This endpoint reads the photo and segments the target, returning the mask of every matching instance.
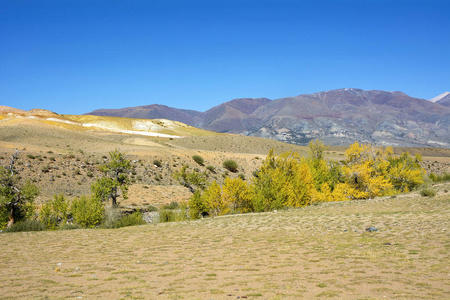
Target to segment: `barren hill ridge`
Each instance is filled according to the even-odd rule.
[[[1,126],[8,126],[29,124],[39,126],[53,126],[60,127],[74,131],[91,131],[111,133],[120,133],[144,136],[153,137],[177,138],[189,136],[206,136],[217,135],[218,133],[203,130],[185,124],[181,122],[164,119],[144,119],[104,116],[82,115],[62,115],[43,109],[34,109],[26,111],[5,106],[0,106],[0,114]]]
[[[183,122],[203,129],[225,133],[233,133],[268,138],[304,146],[312,139],[321,138],[329,145],[347,145],[356,140],[381,145],[420,147],[439,147],[450,148],[450,109],[447,103],[450,98],[449,94],[435,103],[427,100],[411,97],[401,92],[393,92],[373,90],[367,91],[359,89],[346,88],[272,100],[265,98],[242,98],[223,103],[203,113],[174,109],[159,110],[159,117]],[[132,117],[138,114],[140,118],[152,118],[151,114],[146,115],[142,113],[145,107],[155,107],[155,105],[117,110],[108,110],[92,111],[89,115],[108,115]]]

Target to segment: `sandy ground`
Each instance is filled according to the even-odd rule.
[[[1,270],[0,293],[3,299],[243,299],[303,299],[322,298],[355,299],[446,299],[450,298],[449,229],[449,184],[434,187],[440,191],[434,198],[422,197],[415,193],[369,200],[325,204],[287,211],[229,216],[187,222],[156,224],[110,230],[81,230],[0,234]],[[369,225],[378,229],[373,232],[364,231]]]

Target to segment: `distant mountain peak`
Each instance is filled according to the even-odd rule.
[[[435,103],[447,96],[450,95],[450,92],[446,91],[448,92],[445,92],[429,100],[430,101]]]

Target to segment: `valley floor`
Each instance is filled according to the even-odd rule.
[[[359,201],[329,203],[292,210],[257,214],[234,215],[187,222],[158,224],[109,230],[81,230],[0,234],[0,279],[0,294],[3,299],[124,299],[234,299],[246,297],[250,299],[305,299],[334,297],[344,299],[450,299],[449,221],[450,217],[450,183],[434,186],[439,191],[436,197],[422,197],[417,193]],[[366,232],[366,227],[375,227],[378,231]]]

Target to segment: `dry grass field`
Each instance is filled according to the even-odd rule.
[[[327,298],[352,299],[448,299],[450,295],[449,233],[450,201],[449,184],[435,186],[439,191],[436,197],[422,197],[415,193],[363,201],[329,203],[293,210],[256,214],[234,215],[186,222],[158,224],[107,230],[80,230],[0,234],[1,271],[0,294],[3,299],[253,299],[298,299]],[[368,226],[376,227],[379,231],[365,232]]]
[[[0,299],[290,299],[336,298],[341,299],[450,299],[449,225],[450,183],[433,186],[439,192],[433,197],[423,197],[417,192],[402,195],[359,201],[321,204],[299,209],[257,214],[233,215],[187,222],[154,224],[128,228],[11,233],[0,233]],[[292,150],[306,156],[307,148],[264,139],[221,134],[204,133],[188,127],[165,132],[184,132],[185,138],[167,138],[125,134],[106,130],[93,130],[76,125],[37,119],[4,117],[0,115],[0,165],[6,165],[15,149],[24,149],[19,166],[22,178],[34,180],[41,190],[37,203],[48,201],[55,193],[63,193],[70,198],[89,193],[91,184],[100,174],[97,167],[107,159],[108,152],[117,148],[127,153],[136,166],[129,197],[120,205],[131,208],[185,201],[191,196],[186,188],[179,186],[171,176],[184,165],[205,171],[212,165],[216,171],[208,173],[209,179],[221,181],[226,173],[222,166],[224,160],[233,158],[239,165],[239,173],[227,175],[249,177],[272,147],[277,153]],[[423,152],[426,169],[438,172],[450,172],[450,152],[444,149],[407,149],[411,152]],[[327,152],[327,158],[342,160],[345,148],[334,147]],[[129,128],[131,120],[88,119],[88,122],[111,122]],[[192,158],[193,154],[205,158],[204,166],[197,165]],[[376,227],[379,231],[365,232],[369,226]],[[81,117],[68,116],[74,121],[86,120]],[[162,162],[161,168],[154,165],[155,159]]]

